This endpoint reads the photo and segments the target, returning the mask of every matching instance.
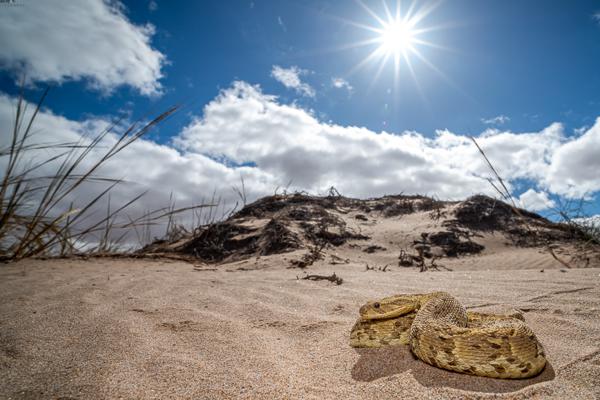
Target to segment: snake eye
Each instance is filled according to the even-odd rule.
[[[374,302],[374,308],[380,308],[380,303],[376,302],[375,304]]]

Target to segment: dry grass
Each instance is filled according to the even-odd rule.
[[[580,230],[584,235],[586,241],[590,244],[600,244],[600,218],[594,221],[591,218],[584,210],[586,202],[585,196],[578,199],[568,199],[565,201],[558,201],[556,206],[552,210],[553,214],[559,218],[563,223],[575,230]]]
[[[120,133],[116,133],[118,127],[123,121],[117,120],[95,136],[82,138],[76,143],[53,143],[36,144],[31,142],[34,124],[48,93],[46,89],[29,116],[23,91],[18,98],[13,126],[6,129],[10,131],[11,142],[9,146],[0,150],[0,158],[4,158],[6,169],[0,183],[0,259],[7,261],[38,256],[66,256],[78,251],[78,244],[85,243],[90,237],[99,236],[98,244],[94,247],[88,247],[83,251],[101,253],[119,251],[119,243],[129,230],[142,226],[149,226],[161,219],[168,218],[168,229],[174,230],[173,216],[182,212],[198,208],[204,205],[177,209],[171,206],[149,212],[124,224],[116,225],[116,218],[137,202],[146,193],[140,193],[123,204],[113,207],[110,200],[110,192],[123,180],[98,177],[96,173],[100,167],[176,112],[177,106],[170,108],[147,122],[135,121]],[[65,207],[65,203],[84,183],[101,182],[106,186],[93,196],[91,200]],[[30,151],[51,150],[56,154],[38,162],[33,162],[34,157],[28,157]],[[101,200],[107,203],[106,215],[98,219],[90,218],[93,210],[99,206]],[[116,135],[116,141],[106,149],[102,148],[108,135]],[[51,174],[41,175],[42,167],[52,169]],[[115,229],[125,231],[115,238]]]

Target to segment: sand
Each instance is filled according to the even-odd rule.
[[[330,265],[326,260],[308,268],[309,273],[328,274],[335,272],[345,280],[341,286],[325,281],[298,280],[304,272],[288,268],[289,260],[302,252],[215,266],[205,265],[198,268],[180,261],[112,259],[26,261],[0,266],[0,399],[81,399],[85,398],[128,399],[225,399],[232,398],[299,399],[600,399],[600,268],[566,269],[538,249],[522,249],[464,257],[449,263],[455,271],[419,271],[392,265],[384,272],[365,269],[365,262],[356,259],[345,265]],[[357,317],[358,307],[369,299],[395,294],[433,291],[448,290],[472,310],[496,312],[516,308],[523,310],[526,319],[546,349],[548,365],[540,376],[523,380],[502,380],[464,375],[434,368],[413,357],[407,347],[357,350],[348,346],[348,334]]]

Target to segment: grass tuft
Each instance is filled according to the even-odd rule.
[[[29,117],[22,89],[17,101],[15,117],[9,133],[11,138],[10,145],[0,150],[0,162],[7,167],[0,182],[0,260],[8,261],[39,256],[68,256],[77,251],[78,244],[86,243],[91,236],[99,235],[99,243],[93,248],[87,247],[83,251],[89,253],[102,253],[118,251],[120,242],[130,229],[150,225],[163,218],[169,218],[169,229],[175,229],[172,221],[173,215],[207,206],[202,205],[177,209],[173,205],[149,212],[124,224],[116,224],[116,218],[142,198],[145,193],[138,194],[124,204],[112,208],[109,194],[123,180],[99,177],[95,174],[102,165],[107,163],[126,148],[149,132],[154,127],[176,113],[178,106],[172,107],[147,122],[135,121],[120,133],[115,132],[122,120],[118,120],[93,137],[82,137],[78,143],[31,143],[32,129],[48,93],[46,88]],[[71,203],[67,208],[64,203],[86,182],[102,182],[108,185],[91,199],[80,204]],[[26,157],[30,151],[51,150],[58,153],[34,164],[31,157]],[[107,200],[106,216],[96,219],[90,218],[101,200]],[[116,135],[116,141],[104,150],[100,145],[108,135]],[[49,168],[56,166],[49,175],[40,176],[42,168]],[[116,228],[126,230],[122,235],[115,238],[113,232]],[[94,160],[89,162],[93,154]]]

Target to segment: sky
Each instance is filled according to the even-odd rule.
[[[38,141],[53,142],[76,140],[120,117],[131,121],[158,113],[177,103],[182,106],[177,114],[103,169],[103,176],[125,178],[128,184],[116,189],[115,199],[123,201],[141,190],[150,191],[140,206],[146,209],[161,205],[171,193],[181,203],[195,203],[216,193],[229,202],[237,200],[233,188],[243,182],[250,200],[285,189],[324,193],[331,185],[347,196],[368,197],[400,193],[429,195],[444,199],[461,199],[477,193],[495,194],[488,180],[491,172],[468,137],[474,136],[506,182],[519,205],[552,218],[560,206],[585,199],[587,214],[600,214],[600,39],[600,4],[596,1],[501,1],[481,0],[423,1],[194,1],[122,1],[82,0],[78,2],[17,0],[0,4],[0,123],[9,126],[23,79],[26,99],[34,104],[46,86],[52,87],[36,124]],[[9,135],[3,134],[0,145],[6,145]]]

